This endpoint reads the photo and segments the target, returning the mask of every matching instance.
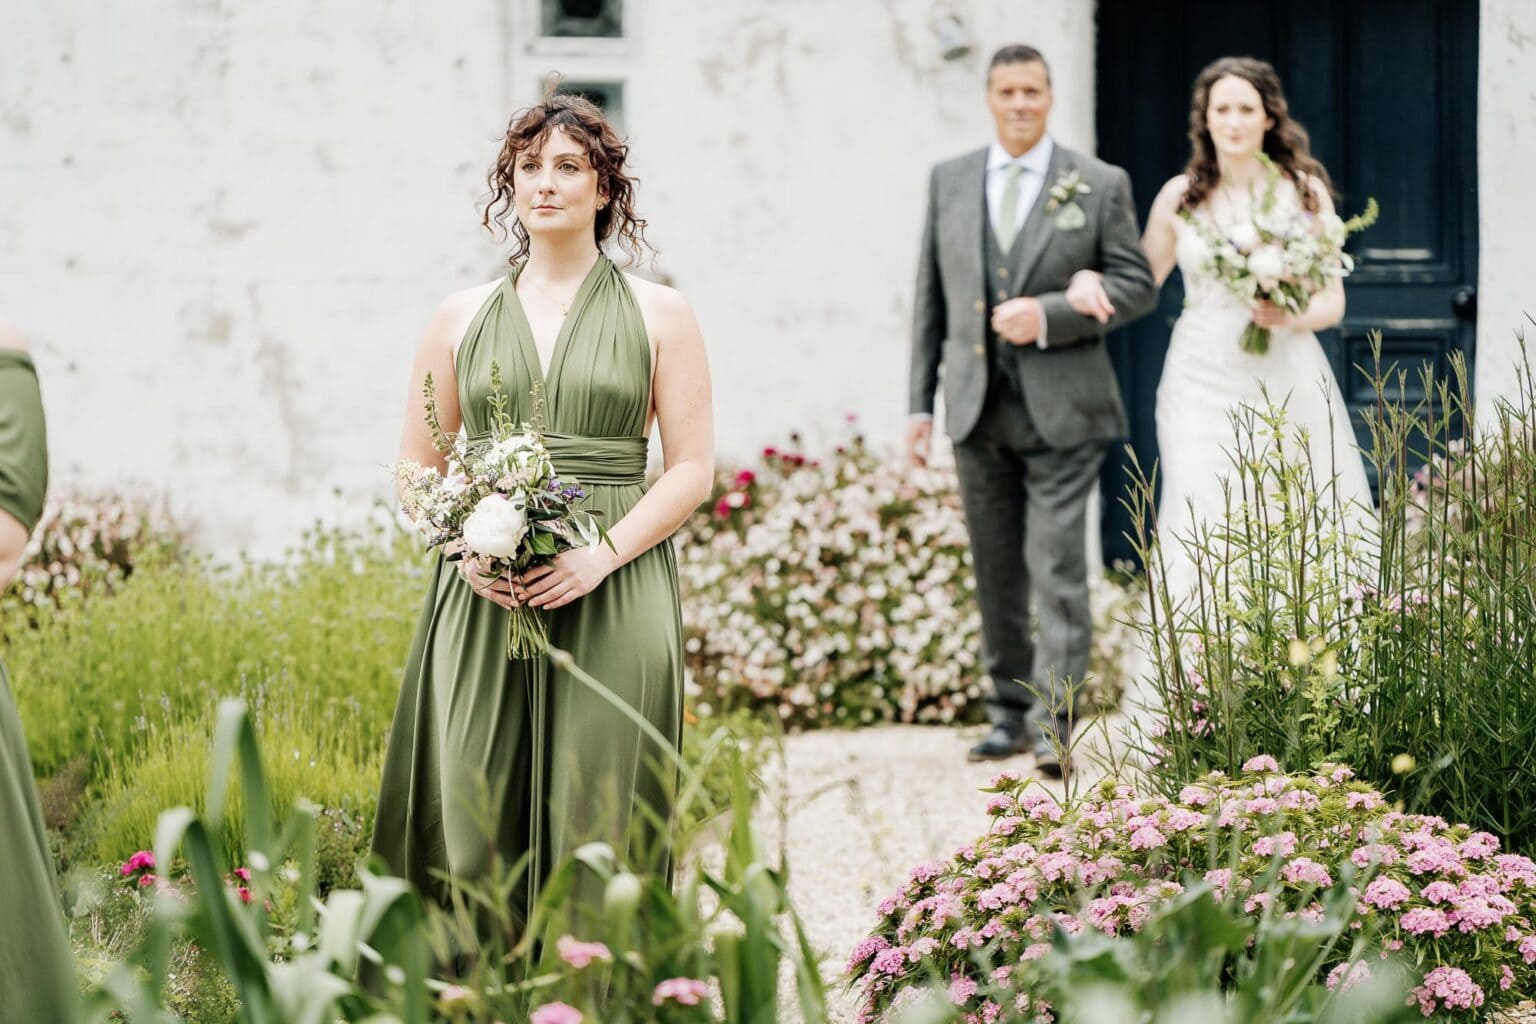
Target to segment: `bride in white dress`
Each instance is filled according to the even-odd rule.
[[[1253,223],[1253,207],[1270,173],[1259,157],[1262,152],[1280,172],[1279,200],[1316,215],[1334,211],[1328,172],[1310,155],[1306,131],[1290,117],[1278,77],[1270,64],[1250,58],[1222,58],[1207,66],[1196,79],[1190,119],[1191,158],[1185,172],[1166,182],[1153,202],[1142,243],[1158,284],[1179,265],[1187,298],[1172,335],[1155,401],[1161,487],[1157,524],[1168,592],[1177,602],[1190,596],[1196,573],[1184,541],[1228,516],[1227,482],[1234,478],[1232,450],[1240,435],[1232,419],[1246,407],[1262,415],[1270,406],[1284,409],[1282,444],[1289,457],[1304,459],[1332,505],[1345,510],[1341,530],[1363,534],[1372,505],[1367,475],[1336,378],[1315,332],[1339,324],[1346,308],[1342,284],[1336,280],[1294,316],[1269,303],[1247,306],[1204,271],[1204,234],[1229,235],[1235,225]],[[1114,313],[1097,275],[1086,271],[1073,280],[1067,299],[1078,312],[1105,320]],[[1249,321],[1272,330],[1267,352],[1246,353],[1238,342]],[[1185,218],[1197,219],[1206,231],[1197,231]]]
[[[1346,308],[1342,284],[1336,280],[1295,316],[1267,302],[1247,306],[1203,270],[1205,242],[1186,217],[1194,218],[1217,237],[1253,220],[1252,206],[1265,187],[1268,171],[1259,156],[1263,152],[1281,172],[1279,200],[1315,214],[1334,212],[1328,172],[1310,155],[1306,131],[1290,117],[1278,77],[1270,64],[1251,58],[1222,58],[1207,66],[1196,79],[1191,114],[1192,157],[1185,172],[1166,182],[1153,202],[1142,244],[1159,285],[1179,266],[1185,283],[1186,305],[1173,330],[1155,403],[1162,486],[1157,516],[1170,588],[1176,596],[1186,591],[1190,569],[1180,539],[1228,514],[1224,481],[1232,478],[1233,413],[1246,407],[1262,414],[1271,404],[1285,411],[1284,442],[1294,456],[1304,453],[1317,479],[1343,507],[1358,515],[1372,507],[1368,479],[1336,378],[1315,332],[1339,324]],[[1073,280],[1067,296],[1074,310],[1107,321],[1114,311],[1096,273],[1086,270]],[[1272,330],[1267,353],[1245,353],[1238,342],[1249,321]]]

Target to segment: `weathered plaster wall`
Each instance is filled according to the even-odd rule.
[[[384,467],[394,457],[411,351],[438,298],[497,272],[498,250],[479,230],[474,204],[509,110],[537,98],[541,73],[623,78],[642,203],[665,270],[696,304],[713,357],[721,450],[743,454],[793,428],[830,435],[851,411],[875,434],[894,438],[902,420],[910,282],[928,165],[990,138],[981,89],[986,55],[1004,41],[1029,40],[1050,56],[1056,77],[1055,133],[1067,144],[1092,148],[1092,5],[1039,0],[880,0],[689,3],[630,0],[628,40],[597,53],[531,42],[533,0],[361,5],[298,1],[176,0],[139,8],[66,1],[0,8],[0,312],[31,337],[45,380],[58,481],[138,479],[168,490],[214,550],[277,552],[313,520],[354,517],[386,489]],[[961,15],[975,46],[966,59],[943,61],[930,18],[945,10]]]
[[[1475,380],[1479,413],[1485,425],[1496,400],[1516,398],[1519,386],[1516,371],[1521,359],[1520,332],[1529,340],[1532,360],[1536,360],[1536,325],[1526,317],[1536,315],[1536,189],[1530,185],[1536,166],[1536,4],[1511,0],[1481,0],[1478,109],[1480,230],[1479,303]]]

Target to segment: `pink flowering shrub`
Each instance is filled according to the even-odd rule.
[[[917,470],[897,452],[876,452],[855,435],[824,458],[806,455],[794,435],[791,449],[765,448],[755,466],[721,469],[715,493],[677,534],[685,627],[685,650],[700,713],[743,704],[765,706],[791,727],[882,722],[950,722],[980,715],[982,688],[979,625],[967,535],[952,463],[939,461]],[[1113,704],[1118,697],[1117,668],[1131,631],[1116,621],[1131,599],[1127,591],[1100,577],[1094,580],[1095,653],[1084,697],[1095,704]]]
[[[877,1019],[908,989],[947,978],[952,1001],[974,1022],[1033,1008],[1046,993],[1031,966],[1050,950],[1054,932],[1137,933],[1161,906],[1197,880],[1246,912],[1321,920],[1325,898],[1334,886],[1358,884],[1351,928],[1367,925],[1383,945],[1380,957],[1398,951],[1421,971],[1412,995],[1424,1012],[1455,1017],[1473,1009],[1503,1007],[1536,984],[1536,862],[1502,851],[1496,838],[1438,818],[1397,813],[1346,767],[1327,765],[1310,775],[1279,775],[1272,759],[1260,757],[1235,778],[1216,773],[1183,788],[1177,799],[1141,796],[1128,785],[1108,781],[1070,808],[1008,771],[993,780],[990,831],[946,861],[919,864],[903,887],[879,905],[880,922],[847,960],[851,982],[860,988],[865,1021]],[[1371,973],[1366,961],[1346,962],[1342,949],[1336,962],[1325,963],[1327,987],[1352,986]],[[991,964],[984,977],[977,962]]]
[[[113,593],[145,559],[180,555],[187,542],[185,529],[171,518],[164,501],[141,494],[59,488],[50,493],[42,517],[30,538],[15,585],[0,597],[0,611],[9,606],[33,617],[41,610],[56,607],[68,601]]]

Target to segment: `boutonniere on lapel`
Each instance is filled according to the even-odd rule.
[[[1076,230],[1086,225],[1086,215],[1077,201],[1079,197],[1091,194],[1091,189],[1076,169],[1070,169],[1061,173],[1049,189],[1046,212],[1054,214],[1054,226],[1060,230]]]

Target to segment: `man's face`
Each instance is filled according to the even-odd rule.
[[[1033,147],[1044,135],[1053,97],[1046,66],[1038,61],[998,65],[989,72],[987,95],[988,107],[995,119],[998,141],[1015,157]]]

